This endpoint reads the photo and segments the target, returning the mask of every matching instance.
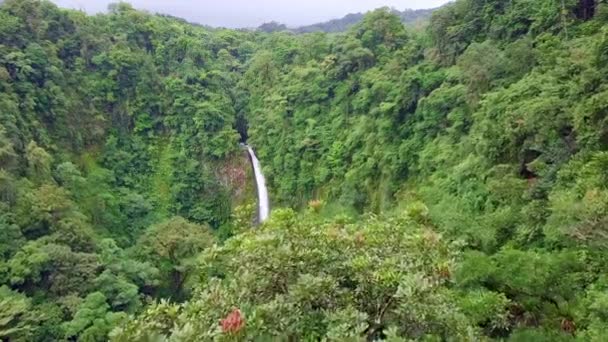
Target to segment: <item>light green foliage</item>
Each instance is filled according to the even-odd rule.
[[[41,280],[41,273],[46,265],[50,260],[50,256],[46,252],[42,250],[36,244],[32,243],[25,246],[9,261],[8,266],[10,271],[9,275],[10,283],[13,285],[23,284],[27,280],[33,282],[37,282]]]
[[[109,330],[117,323],[125,318],[125,314],[119,313],[114,313],[109,311],[109,306],[106,302],[106,297],[99,292],[95,292],[86,297],[74,316],[73,320],[64,324],[66,334],[65,338],[71,338],[79,335],[79,340],[90,342],[101,341],[105,341]]]
[[[120,325],[110,333],[110,340],[115,341],[127,342],[138,341],[150,341],[157,340],[162,341],[166,339],[165,336],[169,335],[174,327],[174,322],[178,319],[180,312],[180,306],[168,302],[163,300],[160,303],[152,304],[146,308],[146,310],[139,315],[137,323],[130,323]]]
[[[182,307],[180,316],[168,316],[168,308],[162,305],[150,308],[145,315],[116,331],[115,340],[125,340],[141,338],[145,326],[152,330],[146,333],[164,335],[171,339],[209,339],[230,340],[230,335],[218,327],[218,321],[228,315],[235,307],[240,309],[247,323],[238,339],[279,339],[288,337],[303,340],[329,338],[340,340],[364,337],[379,338],[390,328],[399,336],[413,338],[443,338],[457,336],[461,339],[475,338],[477,331],[449,298],[449,291],[446,287],[453,261],[453,250],[433,231],[406,218],[368,219],[356,224],[345,224],[339,221],[322,222],[313,216],[298,217],[291,210],[277,210],[271,221],[263,225],[260,232],[244,233],[226,242],[225,246],[208,250],[201,258],[199,290],[191,301]],[[497,321],[504,310],[504,299],[501,310],[496,308],[485,317],[494,317]],[[167,331],[166,319],[171,319],[176,325],[171,331]],[[157,326],[151,325],[151,317],[157,322]]]
[[[459,303],[462,308],[464,314],[477,324],[487,327],[488,331],[499,329],[503,329],[508,327],[508,312],[504,309],[508,306],[509,301],[504,294],[481,290],[479,291],[473,291],[462,294],[459,299]]]
[[[32,140],[27,146],[26,155],[28,166],[28,173],[31,178],[38,180],[42,182],[48,180],[50,176],[52,157],[44,149],[40,147]]]
[[[130,257],[130,255],[118,246],[114,240],[110,239],[104,239],[99,244],[100,251],[99,252],[101,260],[106,266],[106,273],[108,277],[118,277],[118,281],[124,286],[130,286],[124,282],[125,279],[136,285],[140,288],[153,288],[159,286],[159,270],[151,265],[150,261],[140,261]],[[129,304],[133,304],[132,300]]]
[[[22,294],[12,291],[5,285],[0,288],[0,338],[17,341],[26,341],[30,338],[36,323],[33,313],[31,311],[31,300]]]

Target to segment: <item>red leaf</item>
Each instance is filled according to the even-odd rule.
[[[234,309],[226,318],[222,319],[220,323],[222,330],[222,332],[230,334],[234,334],[239,332],[245,325],[245,321],[244,317],[239,309]]]

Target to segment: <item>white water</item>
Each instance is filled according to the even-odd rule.
[[[254,171],[257,188],[258,198],[258,219],[260,223],[265,221],[268,219],[270,211],[268,193],[266,185],[265,178],[262,172],[261,165],[253,150],[249,145],[245,145],[249,153]]]

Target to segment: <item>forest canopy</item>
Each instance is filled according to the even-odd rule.
[[[93,15],[59,8],[45,0],[6,0],[0,4],[0,341],[248,341],[252,340],[403,341],[605,341],[608,328],[608,37],[608,4],[600,0],[457,0],[433,12],[423,29],[405,26],[397,14],[386,8],[371,12],[342,33],[294,33],[215,29],[137,10],[125,3],[112,4],[106,14]],[[273,200],[271,220],[256,226],[251,171],[240,142],[251,144],[259,156]]]

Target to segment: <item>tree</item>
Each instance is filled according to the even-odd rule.
[[[51,167],[52,159],[51,155],[42,148],[38,146],[36,142],[30,141],[27,147],[26,153],[26,157],[28,165],[28,174],[34,179],[41,183],[45,182],[49,180],[51,176]]]
[[[9,219],[6,214],[2,213],[2,209],[0,209],[0,232],[3,232],[0,235],[0,260],[6,260],[13,256],[14,253],[24,244],[25,240],[19,227],[15,224]]]
[[[139,240],[137,246],[138,254],[143,258],[153,263],[165,276],[165,283],[168,296],[176,300],[182,300],[185,294],[184,289],[185,282],[191,276],[194,269],[194,258],[205,249],[214,245],[215,239],[208,227],[192,223],[180,217],[175,217],[161,223],[151,226]]]
[[[0,288],[0,338],[15,341],[27,341],[31,336],[36,324],[37,324],[34,313],[32,311],[32,305],[30,299],[24,295],[11,290],[5,285]]]
[[[487,92],[506,71],[506,61],[503,52],[496,48],[490,40],[483,43],[473,43],[467,49],[459,58],[457,64],[462,71],[465,82],[468,86],[471,92],[476,95]]]
[[[17,156],[14,150],[13,144],[11,143],[6,135],[6,131],[4,127],[0,124],[0,169],[7,171],[11,171],[16,165],[17,160]]]
[[[77,337],[79,341],[94,342],[107,340],[107,336],[113,327],[126,318],[125,313],[115,313],[110,311],[104,295],[98,292],[90,294],[86,297],[71,321],[64,324],[66,335],[65,337],[69,339]]]
[[[273,339],[289,337],[296,339],[372,339],[390,336],[405,338],[437,338],[460,335],[464,340],[477,335],[470,323],[450,301],[447,289],[442,286],[451,277],[450,250],[439,236],[428,228],[416,225],[410,218],[372,219],[353,224],[337,220],[323,223],[314,216],[298,217],[290,210],[278,210],[260,232],[242,234],[228,241],[225,246],[211,249],[203,257],[199,290],[192,301],[182,306],[182,315],[167,315],[181,307],[154,306],[140,319],[127,323],[113,333],[113,338],[118,341],[125,341],[141,335],[145,326],[147,334],[202,339]],[[173,330],[166,329],[170,326],[164,319],[169,319],[175,324]],[[502,314],[505,306],[488,315]]]
[[[265,23],[261,25],[257,28],[257,30],[268,33],[278,32],[287,30],[287,29],[286,25],[278,23],[278,22],[273,21],[271,22]]]
[[[354,28],[356,38],[360,39],[364,47],[369,49],[379,55],[397,50],[403,46],[407,41],[408,37],[404,26],[396,15],[388,10],[388,8],[382,8],[369,13],[364,17],[362,23]]]
[[[58,226],[60,221],[73,216],[78,216],[75,212],[75,206],[69,197],[69,193],[64,189],[55,185],[46,184],[27,193],[23,196],[18,204],[20,210],[19,223],[23,228],[24,234],[34,237],[38,237],[49,232]]]
[[[90,253],[74,252],[67,246],[45,241],[47,239],[42,239],[35,241],[30,241],[20,249],[8,263],[10,284],[16,288],[33,289],[43,284],[46,293],[50,298],[65,296],[69,294],[87,294],[94,286],[93,281],[99,272],[101,267],[98,256]]]
[[[17,197],[17,186],[14,178],[7,171],[0,169],[0,201],[12,205],[16,201]]]

